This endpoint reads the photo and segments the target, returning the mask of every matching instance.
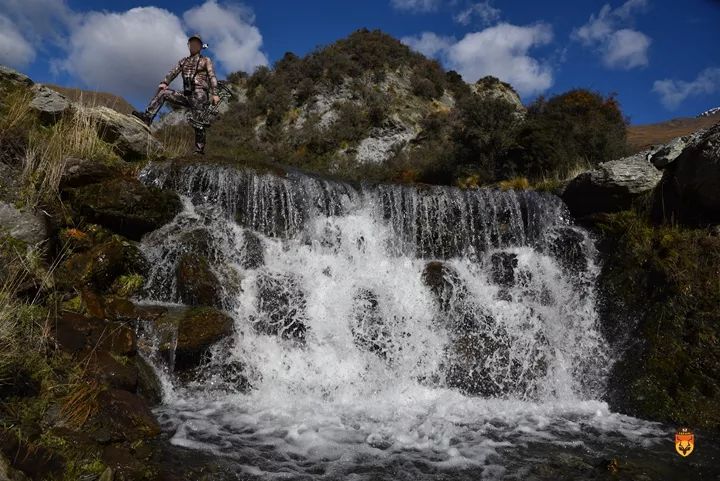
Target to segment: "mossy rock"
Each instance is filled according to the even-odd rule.
[[[149,326],[160,339],[159,354],[171,364],[171,368],[177,371],[182,371],[192,369],[198,366],[212,345],[230,336],[233,332],[233,319],[217,309],[210,307],[181,307],[177,308],[167,308],[162,315],[154,319],[148,320],[153,326]]]
[[[72,255],[61,265],[56,274],[56,282],[61,288],[72,289],[84,285],[91,286],[101,291],[109,289],[121,276],[142,275],[146,273],[148,269],[147,262],[136,245],[115,235],[107,241],[95,246],[89,251],[76,253]]]
[[[103,226],[130,239],[139,240],[145,234],[154,230],[171,221],[182,208],[181,202],[177,194],[171,191],[161,190],[154,187],[148,187],[136,180],[117,178],[73,189],[68,189],[69,200],[74,210],[86,220]]]

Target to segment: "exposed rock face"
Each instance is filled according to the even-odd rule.
[[[85,110],[88,114],[98,122],[98,133],[104,141],[115,144],[125,160],[133,160],[158,154],[161,149],[161,145],[152,135],[149,128],[138,119],[120,113],[107,107],[96,107]]]
[[[394,149],[403,147],[411,140],[416,137],[416,133],[410,128],[402,124],[395,124],[388,126],[374,129],[369,137],[362,140],[357,148],[356,160],[360,163],[382,163],[390,157]]]
[[[492,76],[487,76],[478,80],[475,84],[471,85],[471,90],[477,95],[484,98],[493,99],[502,99],[515,106],[516,110],[524,116],[526,110],[517,92],[508,84]]]
[[[175,215],[181,211],[181,203],[177,195],[173,192],[146,186],[136,180],[128,180],[120,178],[115,178],[110,180],[73,189],[68,190],[72,206],[81,215],[92,222],[105,226],[133,240],[138,240],[146,233],[154,230],[172,220]]]
[[[45,240],[48,235],[45,220],[40,215],[29,212],[24,209],[20,210],[10,204],[0,202],[0,235],[5,234],[29,244],[36,244]]]
[[[594,170],[582,173],[573,179],[564,190],[561,196],[568,206],[574,216],[581,217],[591,214],[603,212],[615,212],[629,208],[633,200],[642,194],[650,191],[658,184],[663,174],[647,160],[647,151],[629,157],[602,163]]]
[[[653,210],[655,220],[677,221],[690,225],[707,225],[720,223],[720,124],[709,129],[690,142],[670,166],[666,168],[660,186],[656,189]]]
[[[60,119],[64,115],[71,110],[72,106],[71,102],[63,95],[43,85],[34,85],[33,90],[34,96],[30,103],[30,107],[36,112],[44,123],[52,123]]]

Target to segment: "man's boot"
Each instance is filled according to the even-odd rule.
[[[145,112],[132,111],[132,115],[139,119],[149,127],[151,126],[153,120],[151,116]]]
[[[200,127],[195,127],[195,149],[194,154],[204,155],[204,151],[206,138],[206,134],[204,128]]]
[[[205,145],[206,144],[197,142],[195,144],[195,148],[194,153],[200,155],[204,155],[204,151]]]

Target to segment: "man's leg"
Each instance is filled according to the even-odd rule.
[[[171,89],[164,89],[158,91],[156,95],[152,98],[145,111],[146,112],[140,113],[133,110],[132,114],[140,119],[149,126],[151,125],[153,120],[166,101],[177,105],[188,106],[188,99],[181,93]]]
[[[193,125],[195,132],[195,154],[204,154],[204,151],[206,143],[206,131],[204,126],[198,125]],[[202,89],[198,89],[194,91],[192,103],[192,108],[196,110],[201,110],[207,107],[209,99],[206,91]]]

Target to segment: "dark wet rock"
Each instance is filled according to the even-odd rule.
[[[117,168],[95,160],[72,158],[68,158],[60,180],[60,189],[74,188],[102,182],[119,176],[120,172]]]
[[[258,236],[251,231],[245,230],[243,234],[243,242],[244,240],[243,252],[242,267],[246,269],[256,269],[264,264],[264,252],[262,242]]]
[[[547,238],[549,238],[547,248],[552,257],[558,260],[562,267],[576,273],[586,270],[588,265],[585,244],[585,237],[582,231],[571,226],[560,226],[554,228]]]
[[[298,340],[303,340],[306,334],[305,315],[306,303],[304,294],[300,288],[296,279],[287,275],[276,275],[262,274],[257,281],[258,316],[252,319],[253,325],[258,333],[272,335],[278,335],[284,338],[292,338]]]
[[[353,304],[354,322],[351,328],[355,344],[361,349],[375,353],[383,359],[388,359],[388,356],[393,349],[393,343],[390,331],[380,313],[377,297],[371,290],[363,289],[354,297]]]
[[[71,112],[72,108],[71,102],[63,95],[43,85],[35,84],[32,89],[33,97],[29,105],[32,110],[36,112],[42,123],[51,124],[57,122],[65,115]]]
[[[449,309],[452,300],[461,297],[465,294],[463,291],[464,287],[456,270],[441,261],[432,261],[427,263],[423,271],[422,277],[423,283],[429,287],[443,310]]]
[[[124,160],[133,161],[155,156],[161,153],[162,145],[152,135],[148,127],[142,122],[134,117],[122,114],[108,107],[101,106],[85,109],[85,113],[97,123],[99,136],[105,141],[115,145],[118,151]]]
[[[88,421],[85,429],[92,438],[101,443],[124,442],[133,442],[154,437],[160,433],[160,428],[146,401],[141,397],[125,390],[113,388],[99,391],[97,399],[98,403],[98,410]]]
[[[665,169],[661,183],[655,191],[653,201],[653,217],[656,222],[676,222],[692,226],[706,226],[720,223],[720,125],[716,125],[705,132],[689,144],[670,166]]]
[[[121,275],[136,274],[144,275],[148,268],[147,262],[142,254],[135,244],[118,237],[113,237],[108,241],[96,246],[89,251],[73,254],[61,265],[56,275],[56,281],[58,285],[70,289],[83,285],[88,285],[101,290],[106,290],[110,288],[115,280]]]
[[[648,152],[643,152],[629,157],[602,163],[594,170],[581,173],[567,185],[561,196],[575,217],[583,217],[591,214],[615,212],[629,208],[634,200],[644,194],[652,191],[661,179],[662,173],[647,160]]]
[[[189,253],[183,255],[178,263],[176,270],[176,275],[177,291],[180,299],[184,304],[191,305],[220,306],[221,300],[221,287],[217,277],[211,268],[207,258],[199,254]]]
[[[60,348],[67,352],[79,355],[96,350],[105,351],[117,356],[130,356],[135,354],[137,346],[135,331],[124,323],[110,322],[69,311],[62,311],[58,316],[51,334]]]
[[[493,253],[490,257],[491,273],[492,281],[496,284],[503,287],[512,287],[515,283],[515,269],[517,268],[518,264],[517,254],[502,251]]]
[[[177,308],[167,308],[166,312],[152,322],[154,334],[159,337],[158,352],[171,366],[176,372],[196,368],[202,361],[211,346],[233,334],[233,319],[217,309],[209,307]]]
[[[30,244],[37,244],[47,239],[48,235],[46,221],[41,215],[31,212],[26,209],[19,209],[9,203],[0,202],[0,236],[6,235]]]
[[[181,374],[181,379],[186,385],[191,384],[195,384],[201,387],[201,389],[220,391],[227,393],[236,393],[247,392],[251,386],[248,377],[248,369],[246,365],[240,361],[233,359],[228,358],[219,360],[212,360],[212,362],[204,362],[194,369]],[[223,352],[227,352],[224,348]]]
[[[134,240],[139,240],[145,234],[158,228],[172,220],[176,214],[181,211],[182,206],[178,196],[174,192],[161,190],[154,187],[148,187],[135,180],[117,178],[102,182],[67,190],[70,202],[75,211],[88,221],[96,223]]]
[[[182,234],[180,238],[181,243],[185,252],[208,258],[211,255],[213,242],[211,233],[206,228],[197,228]]]
[[[133,358],[137,372],[137,394],[145,399],[150,406],[154,406],[162,402],[162,387],[159,379],[153,368],[143,357],[138,355]]]

